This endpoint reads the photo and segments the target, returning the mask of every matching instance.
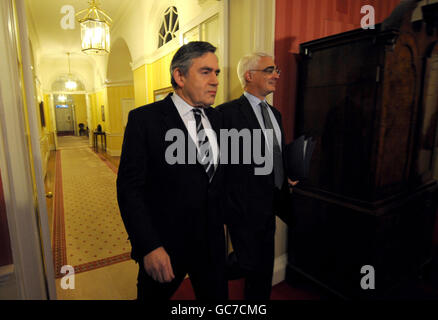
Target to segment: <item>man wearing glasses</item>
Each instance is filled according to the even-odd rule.
[[[285,145],[280,112],[266,102],[266,96],[275,91],[276,84],[280,76],[280,71],[274,62],[273,57],[263,53],[256,53],[242,57],[239,62],[237,70],[238,76],[244,91],[242,97],[216,107],[223,113],[224,127],[229,130],[236,129],[240,132],[249,129],[252,139],[253,150],[250,163],[242,163],[243,155],[241,150],[247,150],[242,146],[243,142],[239,140],[239,150],[228,149],[229,158],[235,152],[239,151],[239,164],[234,164],[229,160],[226,169],[226,194],[225,217],[230,233],[234,253],[229,256],[237,260],[231,265],[229,278],[244,276],[245,280],[245,300],[269,300],[271,291],[274,260],[275,215],[279,215],[284,221],[287,208],[288,194],[288,183],[293,186],[298,182],[288,181],[285,171],[283,153]],[[271,173],[261,175],[256,175],[254,168],[262,166],[255,162],[254,147],[258,142],[263,154],[267,153],[273,164]],[[254,133],[258,130],[264,133],[258,136]]]

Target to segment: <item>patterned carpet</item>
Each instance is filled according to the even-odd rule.
[[[59,150],[72,149],[83,148],[87,148],[89,143],[89,138],[85,136],[81,136],[81,137],[71,135],[69,136],[63,136],[57,137],[57,149]]]
[[[70,265],[74,267],[76,273],[87,271],[130,259],[130,244],[118,208],[116,196],[116,168],[105,159],[86,146],[69,147],[67,142],[66,146],[57,151],[56,156],[54,223],[53,245],[54,261],[57,278],[64,276],[60,272],[62,265]]]

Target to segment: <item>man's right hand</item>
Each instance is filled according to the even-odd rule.
[[[175,278],[169,256],[163,247],[159,247],[149,253],[143,258],[144,266],[146,272],[150,276],[156,281],[161,283],[170,282]]]

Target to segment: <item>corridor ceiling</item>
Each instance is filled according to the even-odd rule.
[[[65,55],[68,52],[81,53],[80,24],[75,20],[75,28],[72,30],[68,29],[66,30],[61,27],[61,20],[66,14],[61,12],[62,7],[70,5],[74,7],[76,13],[84,9],[88,8],[88,0],[26,0],[28,12],[28,24],[30,29],[33,27],[36,33],[36,38],[41,56]],[[131,1],[109,0],[100,0],[101,8],[112,18],[113,22],[111,29],[116,28],[118,22],[123,15],[127,10]]]
[[[62,27],[61,21],[67,14],[64,6],[73,6],[74,14],[89,7],[89,0],[25,0],[28,29],[37,77],[45,90],[49,90],[56,79],[68,71],[68,63],[67,52],[71,53],[70,57],[72,73],[85,84],[87,91],[93,90],[98,83],[103,83],[106,79],[108,55],[99,56],[87,55],[81,51],[81,32],[80,25],[74,17],[74,29],[66,29]],[[118,44],[114,45],[116,31],[122,24],[121,19],[132,12],[132,8],[140,2],[149,2],[153,0],[99,0],[100,8],[112,18],[111,33],[111,51],[113,61],[126,60],[126,55],[118,57],[121,51]]]
[[[132,66],[140,66],[148,59],[156,53],[158,46],[158,31],[165,11],[169,5],[177,5],[180,25],[187,25],[202,13],[218,6],[219,0],[99,0],[99,7],[109,15],[113,22],[110,29],[111,35],[111,51],[109,55],[95,56],[85,54],[81,50],[81,32],[79,23],[74,18],[75,24],[74,29],[67,29],[62,27],[61,22],[67,15],[65,6],[72,6],[75,14],[89,7],[89,0],[24,0],[26,5],[27,23],[35,73],[43,91],[50,91],[51,85],[63,74],[68,73],[68,62],[67,53],[70,53],[71,71],[85,86],[87,92],[98,90],[109,83],[132,81]],[[119,68],[120,62],[124,64],[123,68]]]

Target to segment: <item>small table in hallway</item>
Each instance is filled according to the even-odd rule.
[[[93,134],[93,146],[95,151],[98,152],[98,136],[102,137],[101,138],[101,144],[102,148],[106,153],[106,136],[105,132],[94,131]]]

